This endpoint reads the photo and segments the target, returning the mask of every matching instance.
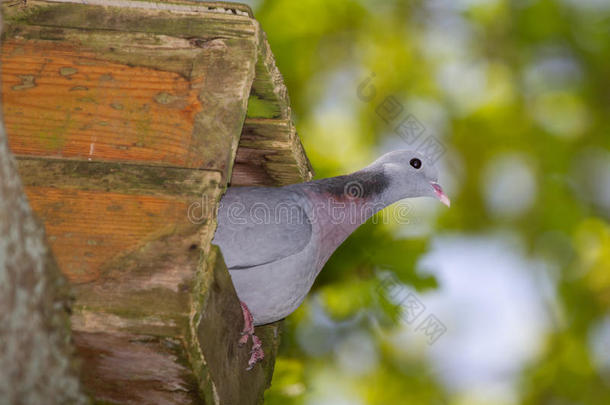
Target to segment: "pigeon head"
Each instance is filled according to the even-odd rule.
[[[434,197],[440,200],[445,205],[450,206],[450,200],[444,193],[441,187],[438,183],[438,171],[432,162],[426,157],[419,152],[406,150],[399,150],[385,154],[374,162],[373,165],[382,168],[384,173],[389,179],[391,185],[389,189],[392,194],[391,198],[397,200],[405,198],[422,197]]]

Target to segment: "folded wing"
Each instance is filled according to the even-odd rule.
[[[218,226],[213,241],[221,250],[228,268],[233,270],[255,266],[276,261],[300,252],[311,240],[312,232],[312,225],[305,209],[306,200],[299,194],[292,191],[280,188],[239,187],[228,189],[221,201],[218,211]]]

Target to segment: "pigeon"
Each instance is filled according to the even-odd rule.
[[[294,311],[303,301],[325,263],[346,238],[371,216],[388,205],[406,198],[423,197],[435,197],[449,207],[450,201],[438,183],[438,172],[430,160],[417,151],[397,150],[383,155],[368,166],[351,174],[278,187],[229,187],[220,202],[217,215],[217,226],[213,242],[220,248],[241,304],[244,320],[244,326],[239,344],[246,344],[250,336],[253,341],[248,369],[265,357],[260,340],[254,333],[254,327],[283,319]]]

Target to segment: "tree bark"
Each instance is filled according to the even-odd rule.
[[[69,324],[67,284],[57,268],[45,242],[44,231],[34,218],[17,173],[15,161],[9,150],[2,117],[0,114],[0,404],[85,404],[89,402],[83,393],[75,370]]]

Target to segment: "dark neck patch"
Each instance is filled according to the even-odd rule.
[[[327,193],[338,199],[342,199],[346,198],[350,199],[361,198],[370,199],[383,193],[389,186],[389,179],[382,171],[372,170],[365,170],[350,174],[318,180],[308,183],[320,193]]]

